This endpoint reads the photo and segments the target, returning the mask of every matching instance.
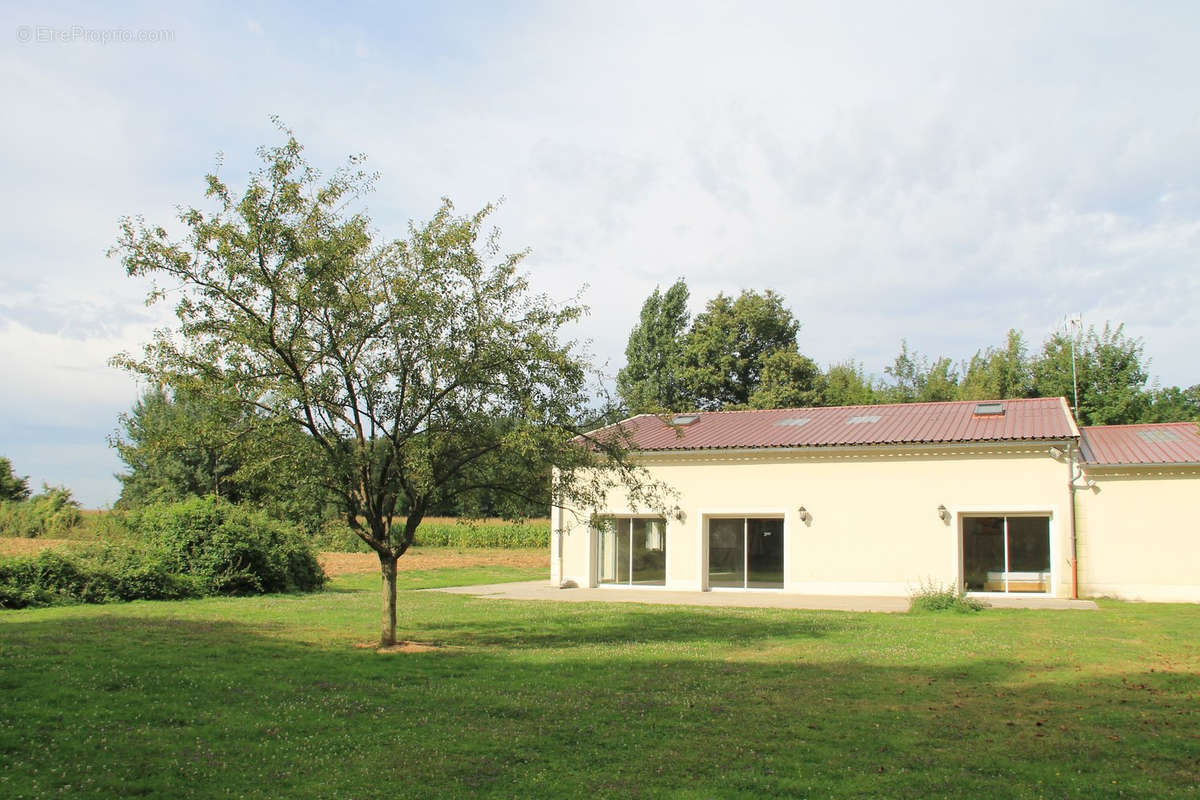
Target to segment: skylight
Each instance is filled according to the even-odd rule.
[[[851,417],[847,420],[847,424],[868,424],[875,423],[881,420],[882,417],[878,415],[863,415]]]
[[[778,426],[792,426],[797,427],[802,426],[810,422],[810,418],[785,418],[774,423]]]
[[[1174,442],[1182,440],[1180,436],[1176,431],[1170,430],[1152,429],[1150,430],[1138,431],[1137,434],[1143,441],[1150,443]]]
[[[680,414],[674,416],[671,421],[671,425],[682,426],[690,425],[695,422],[700,418],[700,414]]]
[[[1003,416],[1005,412],[1004,403],[980,403],[975,406],[974,416]]]

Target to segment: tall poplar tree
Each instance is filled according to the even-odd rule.
[[[679,373],[683,339],[689,320],[687,308],[689,292],[684,279],[679,279],[664,293],[657,287],[643,304],[638,324],[631,331],[626,349],[627,364],[617,375],[618,393],[628,414],[680,411],[686,403],[682,390]]]

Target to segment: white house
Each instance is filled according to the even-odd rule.
[[[1200,438],[1191,424],[1078,429],[1063,398],[693,413],[666,418],[646,414],[620,422],[646,470],[677,492],[678,512],[666,517],[632,506],[618,485],[590,523],[556,510],[553,522],[551,581],[603,587],[655,587],[693,591],[754,590],[813,594],[906,595],[922,583],[957,586],[980,596],[1017,593],[1062,598],[1097,594],[1141,599],[1200,601],[1200,542],[1190,511],[1200,493]],[[1121,459],[1107,454],[1122,441]],[[1129,449],[1130,437],[1143,446]]]

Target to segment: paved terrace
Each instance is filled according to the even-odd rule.
[[[491,599],[556,601],[561,602],[612,602],[725,607],[742,607],[873,612],[906,612],[909,606],[908,597],[807,595],[768,591],[736,591],[692,592],[626,588],[575,588],[561,589],[544,580],[523,582],[426,589]],[[1093,601],[1035,597],[1009,597],[1005,598],[988,598],[984,601],[996,608],[1059,609],[1095,610],[1098,606]]]

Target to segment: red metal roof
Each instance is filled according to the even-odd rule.
[[[1200,428],[1195,422],[1178,422],[1086,427],[1082,429],[1081,453],[1086,464],[1130,465],[1135,464],[1200,464]]]
[[[743,411],[693,412],[697,419],[689,425],[670,426],[671,416],[641,415],[619,423],[629,435],[629,444],[634,450],[649,451],[750,448],[805,447],[1030,440],[1064,440],[1079,436],[1063,398],[1037,398],[995,401],[1003,405],[1003,415],[986,416],[975,413],[982,402],[972,401]]]

